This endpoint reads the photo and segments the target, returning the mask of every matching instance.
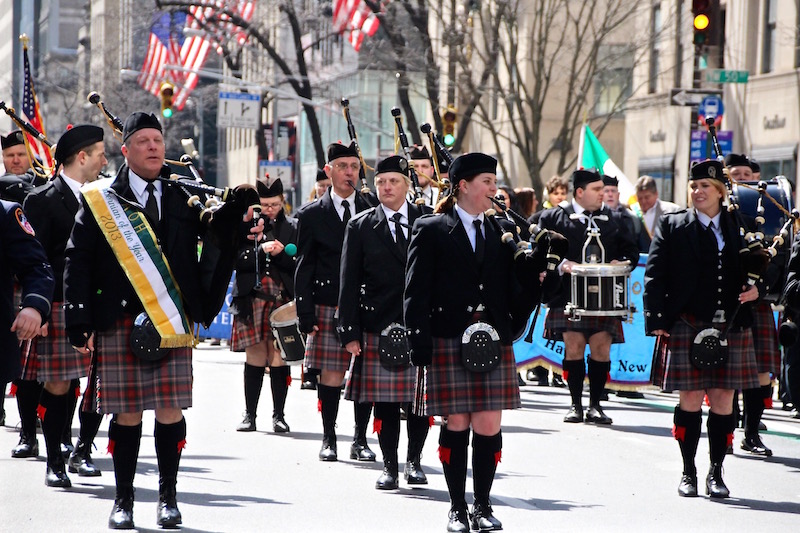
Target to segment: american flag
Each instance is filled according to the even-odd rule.
[[[147,91],[158,97],[161,82],[168,81],[175,83],[174,107],[179,111],[183,108],[190,93],[196,87],[198,80],[197,71],[203,66],[213,43],[206,36],[192,35],[184,38],[184,28],[195,30],[208,29],[212,26],[216,29],[214,39],[227,39],[231,33],[238,44],[242,45],[248,36],[231,22],[228,13],[233,13],[248,22],[252,19],[255,8],[255,1],[231,0],[219,0],[190,7],[188,17],[185,12],[157,12],[154,17],[149,38],[148,50],[138,80],[139,84]],[[165,65],[181,66],[194,72],[166,70]]]
[[[38,99],[35,92],[33,82],[30,66],[27,46],[23,46],[23,56],[24,74],[23,89],[22,112],[24,118],[38,131],[46,137]],[[32,136],[26,133],[27,140],[34,154],[49,168],[53,168],[54,162],[49,148],[40,141]]]
[[[363,0],[333,0],[333,26],[334,30],[341,34],[345,35],[347,39],[356,51],[359,51],[365,37],[368,36],[373,36],[379,27],[379,20],[376,15],[366,4]]]

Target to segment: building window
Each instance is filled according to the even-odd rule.
[[[765,4],[763,46],[762,64],[761,73],[773,72],[774,68],[776,41],[777,0],[767,0]]]
[[[633,64],[634,51],[628,45],[605,45],[600,50],[598,56],[597,74],[595,78],[594,89],[595,100],[594,107],[594,115],[598,116],[621,112],[621,105],[630,97],[632,88]]]
[[[651,21],[651,33],[649,70],[648,93],[655,93],[658,89],[658,74],[660,70],[660,34],[662,30],[662,15],[660,3],[655,3],[652,8]]]

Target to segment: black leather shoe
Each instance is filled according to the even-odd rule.
[[[718,463],[719,464],[712,464],[709,471],[706,481],[706,494],[713,498],[728,498],[730,495],[729,490],[726,486],[722,478],[722,465]]]
[[[468,521],[468,513],[466,507],[453,509],[452,507],[448,515],[449,520],[448,522],[447,531],[451,533],[469,533],[470,529]]]
[[[760,435],[756,434],[751,436],[746,436],[741,443],[741,449],[746,451],[754,455],[757,455],[769,457],[773,455],[772,450],[765,446],[761,440]]]
[[[733,447],[732,444],[730,445],[728,445],[726,449],[726,455],[733,455],[734,453]]]
[[[81,477],[96,477],[101,475],[100,469],[95,466],[90,455],[90,446],[79,440],[75,448],[75,450],[69,458],[67,465],[70,473],[76,473]]]
[[[582,408],[579,408],[572,404],[568,413],[564,418],[564,422],[569,423],[580,423],[584,421],[584,416]]]
[[[122,495],[118,494],[108,521],[108,527],[111,529],[134,529],[133,512],[133,489],[131,488]]]
[[[362,444],[355,442],[351,445],[350,454],[350,459],[361,461],[370,461],[374,462],[376,459],[376,454],[370,449],[366,443]]]
[[[551,386],[559,388],[566,388],[567,384],[562,379],[561,375],[555,374],[554,374],[551,382]]]
[[[177,507],[176,496],[176,492],[174,488],[168,488],[160,495],[157,510],[157,524],[163,528],[174,528],[182,523],[182,517],[180,512]]]
[[[586,423],[590,423],[604,425],[608,425],[612,424],[613,420],[605,414],[600,406],[590,406],[586,413],[585,420]]]
[[[485,531],[502,530],[502,523],[493,516],[492,508],[490,503],[482,503],[476,502],[473,506],[472,512],[470,516],[470,524],[473,531]]]
[[[338,460],[336,442],[332,440],[324,439],[322,447],[319,453],[319,458],[321,461],[332,462]]]
[[[71,442],[65,441],[60,444],[60,451],[62,456],[65,461],[68,460],[71,455],[74,451],[74,447]]]
[[[616,393],[617,397],[631,399],[643,399],[644,395],[641,392],[635,391],[618,390]]]
[[[763,421],[760,421],[759,424],[759,431],[767,431],[767,427]]]
[[[290,429],[288,425],[282,417],[273,417],[273,431],[276,433],[289,433]]]
[[[426,475],[422,469],[419,460],[414,461],[407,461],[404,470],[404,478],[409,485],[420,485],[429,484]]]
[[[303,381],[301,385],[301,390],[316,390],[316,384],[314,381],[306,380],[308,381]]]
[[[39,453],[39,448],[38,441],[35,436],[32,436],[21,434],[18,445],[12,449],[11,456],[14,458],[23,458],[38,457]]]
[[[686,497],[698,497],[697,482],[697,476],[688,475],[684,474],[681,479],[678,489],[679,496]]]
[[[256,419],[255,415],[251,415],[250,413],[245,413],[244,417],[242,422],[237,426],[236,431],[241,432],[252,432],[256,431],[256,424],[255,419]]]
[[[527,382],[522,378],[521,373],[518,373],[518,386],[522,387],[523,386],[527,386]]]
[[[70,488],[72,485],[70,480],[66,473],[64,464],[62,463],[53,467],[48,463],[45,481],[45,485],[49,487],[66,488]]]
[[[393,490],[398,488],[398,474],[396,468],[392,471],[389,467],[385,467],[382,473],[376,482],[375,489],[382,490]]]

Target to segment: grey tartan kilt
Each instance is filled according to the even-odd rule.
[[[351,356],[350,370],[345,389],[345,398],[353,401],[371,403],[375,402],[402,403],[413,401],[417,369],[409,365],[397,368],[388,368],[381,364],[378,349],[379,334],[363,333],[361,356]]]
[[[459,338],[433,338],[432,363],[424,369],[423,378],[417,380],[414,407],[414,413],[423,416],[446,415],[521,408],[521,403],[514,355],[512,346],[502,346],[502,355],[500,364],[492,371],[485,373],[474,373],[469,371],[462,365],[460,357],[461,342]]]
[[[57,381],[66,381],[87,376],[89,372],[91,358],[89,354],[82,354],[72,347],[66,334],[64,311],[60,303],[54,303],[48,325],[48,337],[38,337],[33,341],[34,347],[29,351],[27,363],[22,363],[28,367],[32,365],[36,368],[35,379],[42,382]]]
[[[595,333],[603,331],[608,332],[611,336],[612,344],[624,343],[624,336],[620,317],[592,316],[583,316],[579,321],[572,321],[566,316],[564,308],[550,308],[546,316],[543,333],[543,337],[548,340],[563,341],[563,333],[567,331],[583,333],[587,339]]]
[[[342,347],[336,329],[336,307],[320,305],[315,305],[318,331],[312,336],[308,336],[305,354],[305,363],[307,368],[318,369],[340,372],[346,372],[350,365],[351,354]]]

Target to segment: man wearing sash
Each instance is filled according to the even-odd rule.
[[[176,501],[176,483],[180,456],[186,442],[186,424],[181,410],[192,405],[192,322],[208,319],[211,305],[207,294],[216,289],[202,286],[197,250],[198,236],[202,236],[205,244],[216,243],[232,263],[238,242],[238,214],[234,230],[214,224],[222,209],[241,209],[239,200],[227,201],[206,229],[180,189],[157,180],[170,172],[164,165],[165,147],[161,126],[155,115],[136,112],[124,122],[122,153],[127,160],[113,180],[100,180],[81,188],[82,201],[67,249],[64,279],[66,328],[71,344],[83,353],[93,352],[93,366],[90,381],[92,406],[97,412],[114,414],[108,433],[116,480],[116,500],[107,524],[113,529],[133,529],[133,481],[138,459],[143,410],[155,410],[154,438],[159,474],[158,526],[174,527],[183,522]],[[260,239],[260,225],[249,230]]]
[[[47,471],[45,481],[46,486],[67,488],[71,486],[61,448],[62,436],[65,431],[71,431],[71,423],[77,397],[75,386],[79,378],[87,376],[90,365],[90,355],[73,349],[64,329],[63,290],[64,253],[79,206],[81,185],[95,181],[107,162],[103,142],[103,128],[91,125],[78,125],[66,131],[59,140],[55,152],[55,159],[61,170],[57,176],[47,184],[34,190],[25,200],[25,210],[54,270],[56,282],[53,310],[48,326],[48,336],[36,339],[35,350],[30,350],[25,365],[36,367],[38,380],[44,383],[38,407],[47,451]],[[100,471],[94,465],[91,458],[91,447],[102,419],[101,414],[80,410],[79,415],[81,425],[79,441],[69,461],[69,470],[82,476],[100,476]]]

